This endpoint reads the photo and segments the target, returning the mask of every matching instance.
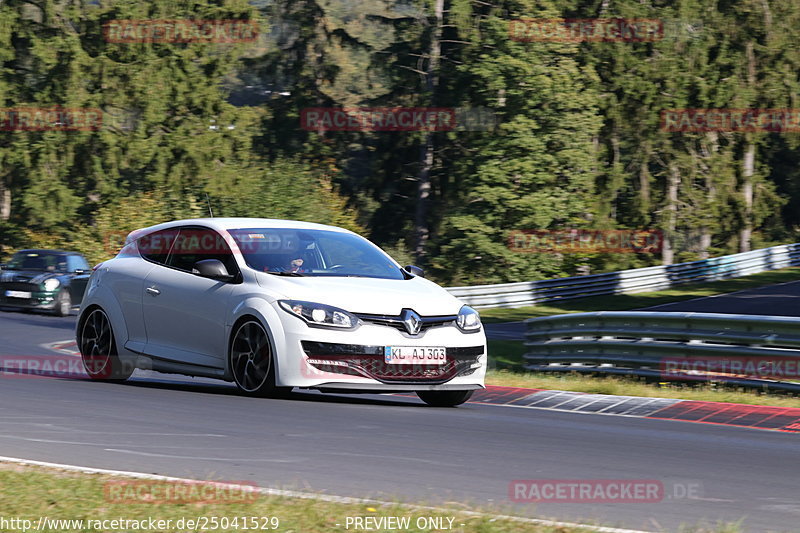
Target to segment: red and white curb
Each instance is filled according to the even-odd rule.
[[[73,356],[80,356],[80,353],[77,347],[77,344],[75,340],[67,340],[65,341],[61,341],[50,343],[42,344],[41,347],[51,350],[55,352]]]
[[[800,408],[779,407],[674,399],[622,396],[508,387],[489,386],[486,390],[476,391],[470,402],[526,408],[633,417],[671,420],[800,433]]]

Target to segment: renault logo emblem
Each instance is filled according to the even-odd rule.
[[[420,332],[422,324],[422,320],[418,313],[410,309],[404,309],[401,314],[401,319],[404,325],[407,332],[412,335],[416,335]]]

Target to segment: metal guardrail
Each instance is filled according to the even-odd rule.
[[[519,307],[560,300],[611,294],[632,293],[659,290],[681,284],[733,278],[786,267],[800,265],[800,243],[783,245],[697,261],[664,266],[657,266],[600,274],[535,281],[503,284],[456,287],[446,288],[449,292],[471,306],[478,308],[503,307]]]
[[[593,312],[527,319],[525,369],[535,371],[579,372],[634,375],[668,381],[723,381],[730,384],[796,392],[800,392],[800,318],[702,313],[638,312]]]

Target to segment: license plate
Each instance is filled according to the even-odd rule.
[[[5,292],[5,296],[11,298],[23,298],[28,299],[32,297],[32,293],[25,291],[18,291],[8,290]]]
[[[385,346],[385,362],[388,364],[406,364],[408,365],[415,364],[440,365],[446,362],[446,347],[418,347],[396,346]]]

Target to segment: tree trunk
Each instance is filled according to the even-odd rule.
[[[0,219],[5,221],[10,218],[11,210],[11,192],[10,188],[6,186],[4,182],[0,179]]]
[[[675,163],[671,163],[669,167],[669,174],[667,188],[667,204],[665,208],[667,216],[662,252],[662,264],[667,265],[673,264],[674,260],[674,241],[677,219],[677,212],[678,190],[680,179],[679,171]]]
[[[751,250],[751,240],[753,228],[753,178],[755,171],[755,156],[756,146],[752,136],[748,135],[745,140],[747,144],[745,149],[742,173],[742,187],[741,191],[744,205],[743,221],[739,237],[739,246],[740,252],[745,252]],[[748,64],[748,85],[751,89],[754,88],[756,81],[756,62],[753,42],[751,41],[746,44],[746,53]]]
[[[639,173],[639,179],[640,211],[643,221],[650,212],[650,175],[649,171],[650,147],[649,141],[644,144],[642,152],[643,154],[643,158],[640,164]],[[648,220],[645,222],[648,223],[652,221]]]
[[[425,261],[426,247],[430,233],[428,216],[431,187],[431,171],[433,164],[435,147],[433,133],[429,131],[425,137],[425,142],[420,151],[420,168],[418,178],[418,186],[415,219],[415,248],[414,253],[416,261],[421,264]],[[435,25],[433,29],[430,46],[428,66],[426,70],[426,87],[428,94],[429,105],[435,106],[439,67],[441,52],[441,41],[443,22],[444,0],[436,0],[434,12],[435,18]]]
[[[740,231],[740,252],[750,251],[751,247],[751,240],[753,228],[753,181],[755,158],[756,144],[751,140],[749,140],[745,151],[743,165],[743,172],[742,195],[744,204],[743,225]]]
[[[428,133],[425,139],[425,144],[421,147],[420,154],[420,168],[418,180],[418,186],[415,219],[415,231],[416,239],[414,256],[418,264],[422,264],[426,254],[426,245],[429,239],[428,210],[428,206],[431,188],[430,172],[433,165],[434,148],[433,135]]]
[[[699,259],[706,259],[710,256],[709,251],[712,241],[712,232],[710,228],[707,224],[703,224],[700,229]],[[704,167],[706,192],[707,196],[707,210],[710,210],[711,206],[716,202],[716,188],[713,175],[713,171],[707,167]],[[704,156],[710,158],[714,157],[719,152],[719,134],[713,131],[706,134],[708,141],[708,149]]]
[[[709,258],[709,248],[711,244],[712,240],[712,236],[710,230],[708,226],[702,226],[700,229],[701,232],[700,237],[700,241],[699,245],[700,249],[698,257],[701,259],[705,259]]]

